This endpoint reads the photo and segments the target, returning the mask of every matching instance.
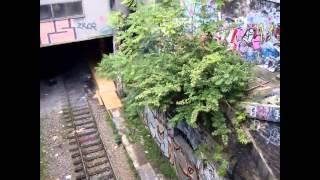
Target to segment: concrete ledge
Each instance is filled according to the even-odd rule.
[[[125,149],[133,163],[133,164],[141,179],[142,180],[156,180],[158,179],[157,175],[153,169],[150,163],[140,164],[139,163],[136,152],[134,151],[133,144],[130,143],[126,135],[124,134],[123,129],[125,128],[123,124],[120,124],[117,126],[116,127],[118,131],[121,136],[122,142],[125,148]],[[123,119],[122,117],[121,119]]]

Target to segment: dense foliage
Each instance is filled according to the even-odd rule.
[[[119,50],[115,53],[105,56],[97,69],[99,74],[114,79],[121,79],[125,86],[126,100],[133,111],[140,111],[146,106],[166,112],[171,118],[169,122],[175,124],[184,119],[193,127],[203,125],[212,131],[212,135],[216,136],[225,146],[228,141],[228,135],[231,131],[220,104],[236,105],[244,95],[250,75],[249,70],[249,65],[232,52],[227,51],[225,47],[212,39],[212,34],[217,30],[222,22],[215,19],[206,9],[206,2],[202,1],[203,5],[201,11],[195,15],[202,17],[195,22],[185,15],[186,9],[182,9],[179,3],[175,1],[168,1],[161,3],[145,5],[139,7],[127,17],[119,13],[113,13],[112,22],[116,31],[116,39]],[[239,140],[245,143],[247,142],[239,125],[243,120],[243,114],[240,113],[239,117],[232,121],[239,135]],[[197,24],[197,28],[190,28]]]

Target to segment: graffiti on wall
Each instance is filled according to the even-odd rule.
[[[213,163],[204,163],[203,161],[199,161],[197,168],[201,171],[199,171],[199,176],[200,178],[198,179],[207,180],[217,180],[222,179],[217,173],[215,166]]]
[[[152,136],[156,141],[157,144],[159,145],[162,152],[165,156],[169,158],[169,149],[168,130],[164,127],[162,123],[160,123],[156,116],[150,109],[146,108],[145,112],[146,122],[148,126]]]
[[[280,146],[280,127],[278,126],[273,126],[266,122],[262,122],[258,120],[253,120],[251,125],[254,130],[258,132],[259,135],[264,139],[265,139],[266,144],[272,144],[276,146]]]
[[[97,24],[94,22],[88,22],[90,23],[86,22],[82,22],[84,23],[77,23],[77,27],[76,28],[89,30],[93,30],[97,31]]]
[[[185,121],[182,121],[177,124],[176,129],[178,129],[182,133],[184,137],[189,143],[191,147],[195,150],[201,143],[201,136],[199,132],[195,129],[188,125]]]
[[[186,151],[191,150],[185,142],[183,138],[180,136],[176,136],[174,139],[175,148],[173,153],[174,155],[174,162],[176,169],[178,173],[179,179],[187,180],[194,179],[198,179],[197,176],[198,178],[197,170],[194,163],[192,163],[192,162]]]
[[[246,111],[249,116],[249,117],[258,119],[263,120],[275,122],[280,122],[280,106],[276,105],[261,104],[255,103],[251,103],[246,105]]]
[[[200,143],[200,134],[196,131],[192,129],[189,125],[183,123],[179,123],[178,128],[172,129],[164,125],[166,121],[164,116],[155,111],[150,110],[149,108],[145,108],[144,113],[144,120],[148,127],[151,135],[160,148],[162,153],[168,158],[171,163],[175,166],[179,179],[183,179],[187,180],[194,179],[221,179],[218,175],[212,163],[210,164],[202,162],[201,160],[197,159],[193,153],[193,148],[196,148]],[[175,132],[179,130],[179,133]]]
[[[226,17],[226,14],[221,15],[221,12],[217,12],[215,1],[208,0],[206,7],[213,15],[211,17],[213,20],[220,19],[222,15],[226,21],[221,28],[222,30],[214,35],[215,39],[222,41],[230,50],[237,51],[244,59],[258,64],[262,67],[272,72],[280,71],[280,4],[270,2],[266,3],[251,1],[256,3],[248,13],[241,13],[245,16],[234,18],[234,16],[230,17]],[[186,8],[186,14],[189,18],[192,24],[187,26],[188,32],[193,32],[198,26],[199,19],[203,22],[205,21],[197,15],[201,10],[200,5],[189,0],[181,0],[182,6]],[[241,24],[235,28],[230,28],[235,23]]]
[[[265,68],[272,72],[279,71],[280,69],[280,14],[279,9],[274,8],[268,9],[265,8],[261,10],[256,10],[251,12],[244,18],[239,18],[242,22],[242,26],[231,30],[228,34],[224,40],[227,44],[229,48],[238,52],[243,57],[247,60],[253,62],[260,64]]]
[[[112,28],[106,24],[107,22],[105,16],[101,16],[96,19],[90,20],[83,18],[70,18],[61,20],[57,20],[42,22],[40,22],[40,45],[45,45],[65,43],[76,41],[89,39],[95,37],[108,35],[112,35]]]
[[[230,29],[228,23],[224,25],[222,30],[214,36],[218,40],[223,42],[230,50],[237,51],[246,60],[263,65],[263,67],[273,72],[280,71],[280,16],[279,9],[274,6],[270,7],[262,7],[249,13],[246,17],[232,18],[225,18],[231,25],[235,22],[242,25]],[[165,120],[155,112],[147,108],[144,113],[145,121],[149,129],[152,136],[160,147],[162,152],[176,168],[179,179],[224,179],[219,176],[213,163],[205,163],[195,157],[191,152],[196,149],[198,145],[202,142],[201,135],[196,130],[181,122],[177,124],[176,128],[169,130],[165,124]],[[265,140],[266,144],[272,144],[276,146],[280,146],[280,128],[277,126],[271,126],[272,122],[280,122],[280,106],[254,103],[246,104],[247,112],[251,118],[255,118],[261,120],[272,121],[263,123],[256,120],[256,128],[259,135]],[[196,15],[200,7],[188,0],[181,0],[182,5],[187,8],[188,16],[193,18],[193,20],[197,20]],[[209,1],[208,7],[215,11],[214,5],[210,4],[214,1]],[[197,26],[193,25],[191,31]],[[191,28],[187,27],[188,31]]]
[[[55,21],[45,22],[40,23],[40,43],[43,44],[51,44],[62,43],[66,42],[75,41],[77,38],[76,32],[74,27],[72,27],[72,24],[71,19],[67,19],[65,20],[59,20]]]

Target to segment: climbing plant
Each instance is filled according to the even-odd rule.
[[[212,135],[226,147],[230,132],[234,126],[240,142],[244,143],[248,142],[240,126],[244,118],[240,117],[231,121],[231,127],[225,117],[222,105],[226,103],[232,106],[238,104],[245,94],[250,76],[249,65],[232,52],[227,51],[225,47],[212,39],[212,35],[223,22],[211,17],[210,12],[206,12],[207,1],[202,0],[200,3],[202,10],[197,21],[198,28],[190,31],[190,27],[194,22],[188,17],[178,1],[168,0],[160,3],[138,6],[134,12],[127,17],[119,13],[113,13],[111,21],[114,28],[117,32],[115,38],[119,48],[115,54],[105,55],[97,68],[99,75],[115,79],[120,77],[125,85],[125,101],[130,102],[127,109],[132,110],[133,114],[142,110],[146,106],[166,112],[170,118],[169,122],[173,125],[183,120],[193,127],[197,127],[202,124],[212,131]],[[220,159],[223,167],[226,163]]]

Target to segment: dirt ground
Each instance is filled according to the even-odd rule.
[[[73,167],[71,159],[71,155],[69,152],[68,143],[67,139],[63,139],[63,126],[61,118],[59,113],[62,109],[61,99],[63,98],[63,91],[61,81],[58,81],[56,85],[51,86],[47,86],[44,82],[40,82],[40,118],[41,138],[42,150],[44,157],[41,161],[45,162],[45,168],[44,172],[45,176],[40,180],[62,180],[67,179],[71,176],[71,177],[75,177],[73,173]]]

